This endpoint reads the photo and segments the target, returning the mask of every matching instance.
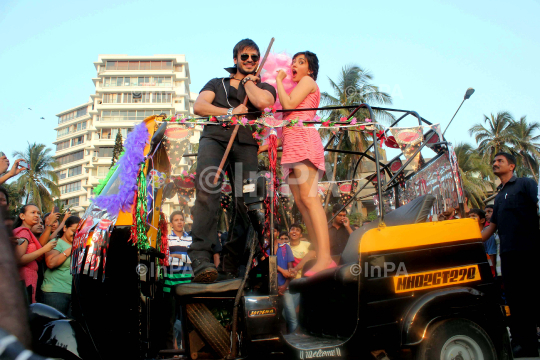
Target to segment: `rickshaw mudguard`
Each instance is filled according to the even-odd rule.
[[[67,318],[60,312],[53,308],[41,303],[35,303],[30,306],[29,311],[29,319],[32,331],[33,347],[34,351],[40,355],[55,358],[70,359],[80,359],[85,360],[96,359],[98,355],[88,335],[77,321]]]
[[[453,287],[451,288],[441,289],[428,292],[422,296],[411,306],[403,320],[401,326],[401,341],[403,346],[407,346],[418,345],[423,339],[427,329],[430,324],[440,318],[445,318],[460,312],[464,314],[470,310],[476,308],[483,299],[484,293],[475,289],[467,287]]]

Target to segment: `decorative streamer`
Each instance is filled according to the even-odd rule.
[[[268,140],[269,163],[270,175],[270,192],[265,200],[266,214],[266,218],[265,229],[271,232],[274,230],[270,228],[270,221],[271,201],[274,205],[274,216],[275,222],[279,221],[278,210],[278,197],[276,196],[276,192],[279,186],[279,183],[277,175],[277,134],[274,128],[272,128],[269,135]]]
[[[134,242],[139,249],[148,249],[150,246],[147,237],[147,228],[146,224],[147,212],[146,179],[144,172],[145,165],[144,162],[141,166],[137,179],[138,188],[136,196],[136,205],[134,213],[134,221],[131,230],[131,241]]]
[[[99,196],[94,199],[94,204],[101,209],[106,210],[110,215],[115,215],[122,211],[130,211],[133,204],[133,194],[137,188],[137,176],[140,164],[144,161],[144,149],[148,141],[149,134],[144,122],[135,127],[133,131],[128,135],[125,144],[125,150],[124,154],[118,161],[118,167],[120,184],[119,189],[117,194],[104,194]]]
[[[165,258],[159,260],[162,266],[169,266],[169,259],[170,253],[168,243],[168,226],[165,214],[162,212],[160,212],[160,218],[158,232],[158,242],[156,245],[160,252],[165,255]]]

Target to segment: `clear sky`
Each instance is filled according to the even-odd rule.
[[[224,75],[223,67],[232,65],[232,47],[245,36],[255,40],[263,52],[272,36],[276,38],[274,50],[292,53],[306,49],[316,53],[320,61],[319,84],[322,90],[329,90],[328,77],[336,80],[340,70],[345,64],[357,64],[375,74],[374,83],[393,95],[395,108],[414,110],[429,121],[441,123],[444,128],[459,105],[467,88],[474,87],[477,91],[463,106],[447,133],[447,138],[455,143],[461,141],[474,143],[467,131],[473,123],[480,122],[485,114],[508,110],[517,118],[526,114],[530,121],[540,121],[540,104],[538,97],[540,47],[539,2],[530,0],[506,1],[455,0],[451,1],[313,1],[302,3],[290,1],[127,1],[58,1],[0,0],[0,65],[4,80],[0,90],[0,120],[1,132],[0,149],[11,157],[12,151],[25,149],[27,141],[44,143],[51,147],[55,137],[56,113],[87,102],[94,89],[91,79],[97,75],[93,63],[100,54],[152,55],[157,54],[186,54],[191,74],[191,91],[198,92],[209,78]]]

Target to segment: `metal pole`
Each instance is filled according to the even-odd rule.
[[[376,128],[374,127],[373,132],[372,130],[374,148],[376,163],[376,169],[377,175],[379,178],[377,182],[377,191],[379,199],[379,207],[380,219],[379,226],[384,225],[384,215],[382,193],[381,182],[382,184],[382,179],[380,175],[380,169],[378,149],[378,145]]]
[[[271,189],[270,198],[271,202],[270,221],[270,254],[275,256],[274,251],[274,184],[274,173],[273,169],[271,169],[270,180],[271,178],[271,182],[270,191]],[[277,148],[276,151],[277,153]]]
[[[460,109],[462,105],[466,99],[465,97],[455,113],[447,126],[444,131],[442,135],[444,139],[444,135],[446,131],[452,122],[454,118]]]

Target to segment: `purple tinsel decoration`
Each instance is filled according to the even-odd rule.
[[[144,148],[148,141],[149,133],[145,123],[141,123],[135,127],[131,133],[127,137],[124,148],[124,155],[119,159],[117,171],[120,171],[119,177],[121,182],[117,194],[105,195],[101,195],[94,199],[95,205],[102,209],[106,209],[109,214],[116,215],[121,211],[130,211],[133,204],[134,197],[134,193],[137,189],[137,177],[140,165],[144,160]]]

